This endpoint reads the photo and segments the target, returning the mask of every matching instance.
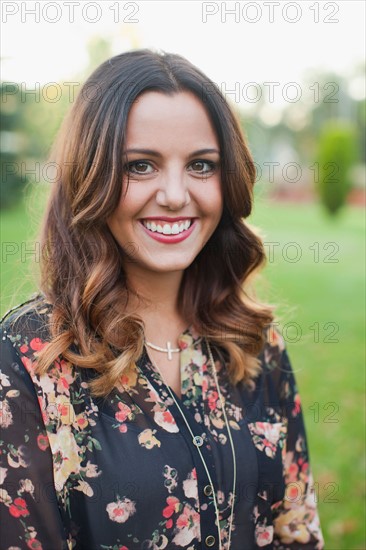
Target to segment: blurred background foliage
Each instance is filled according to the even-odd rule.
[[[366,118],[365,97],[358,98],[355,83],[359,82],[365,70],[365,66],[356,66],[351,80],[334,73],[320,74],[316,71],[306,74],[301,85],[303,99],[295,101],[286,90],[281,93],[289,96],[284,108],[276,111],[269,101],[268,94],[263,94],[254,102],[248,100],[248,109],[238,110],[241,121],[259,169],[257,189],[263,193],[294,197],[311,197],[322,202],[330,215],[336,215],[351,195],[351,200],[362,200],[366,158]],[[106,38],[94,37],[88,44],[89,61],[82,72],[69,79],[75,86],[65,83],[49,83],[35,90],[27,89],[24,84],[1,82],[1,103],[0,110],[2,125],[0,154],[2,170],[1,187],[1,209],[7,208],[21,197],[21,189],[29,182],[41,183],[49,177],[47,167],[42,171],[51,144],[67,110],[79,91],[81,82],[104,60],[112,55],[111,43]]]
[[[305,75],[302,89],[310,91],[311,99],[289,102],[280,113],[263,98],[242,110],[233,102],[257,165],[254,211],[248,222],[259,228],[270,254],[266,267],[256,282],[260,298],[278,305],[278,314],[300,390],[316,484],[320,514],[327,550],[353,550],[366,548],[364,520],[365,502],[364,473],[365,469],[364,402],[365,326],[364,253],[364,183],[366,158],[365,95],[359,93],[365,66],[356,66],[352,78],[347,79],[338,74],[312,72]],[[80,87],[72,89],[61,82],[57,86],[44,85],[37,94],[15,83],[1,82],[1,237],[2,241],[1,298],[0,313],[28,298],[37,287],[37,270],[41,253],[36,238],[39,225],[52,181],[47,165],[47,155],[63,118]],[[93,69],[113,54],[108,40],[97,37],[89,42],[89,61],[82,73],[70,77],[70,82],[83,82]],[[300,251],[300,257],[295,258],[288,248],[292,241]]]

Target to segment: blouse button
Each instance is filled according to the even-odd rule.
[[[211,485],[206,485],[203,490],[203,491],[206,497],[207,496],[211,496],[213,492],[212,487]]]
[[[206,546],[210,547],[214,546],[214,545],[216,541],[214,536],[210,535],[206,537],[205,542]]]

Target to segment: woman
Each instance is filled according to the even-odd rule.
[[[182,549],[323,548],[299,396],[283,339],[273,326],[273,307],[258,302],[248,288],[249,281],[266,260],[262,241],[243,221],[251,213],[255,167],[237,121],[219,90],[203,73],[179,55],[139,50],[121,54],[103,63],[85,83],[65,123],[53,152],[60,176],[51,193],[41,235],[42,254],[40,292],[7,314],[2,323],[3,360],[2,513],[5,526],[1,548],[86,549]]]

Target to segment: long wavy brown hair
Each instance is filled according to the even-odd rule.
[[[213,235],[184,273],[178,297],[179,312],[226,357],[230,379],[235,384],[240,382],[250,385],[261,369],[258,355],[264,346],[266,329],[273,320],[273,306],[258,302],[250,283],[266,260],[262,238],[243,220],[251,214],[256,170],[237,117],[216,85],[201,71],[180,55],[141,49],[117,55],[100,65],[86,81],[63,124],[51,153],[51,160],[57,163],[59,176],[51,191],[40,235],[41,255],[39,288],[52,307],[49,325],[51,341],[38,355],[36,373],[43,374],[60,355],[66,360],[82,368],[95,369],[97,375],[89,382],[92,396],[106,396],[119,382],[125,369],[132,368],[143,351],[144,339],[144,323],[139,316],[125,313],[125,308],[132,289],[128,287],[123,265],[128,256],[112,235],[106,222],[119,203],[123,178],[122,152],[125,146],[126,126],[129,110],[140,94],[152,90],[170,95],[185,91],[191,91],[204,105],[217,133],[221,156],[221,176],[224,204],[223,215]]]

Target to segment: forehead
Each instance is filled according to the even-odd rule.
[[[133,104],[129,113],[127,123],[127,140],[128,144],[151,140],[175,140],[180,139],[182,145],[189,144],[193,145],[203,141],[206,147],[208,142],[213,146],[218,147],[218,141],[214,127],[204,105],[193,93],[186,91],[175,93],[171,95],[156,91],[147,91],[140,95]]]

